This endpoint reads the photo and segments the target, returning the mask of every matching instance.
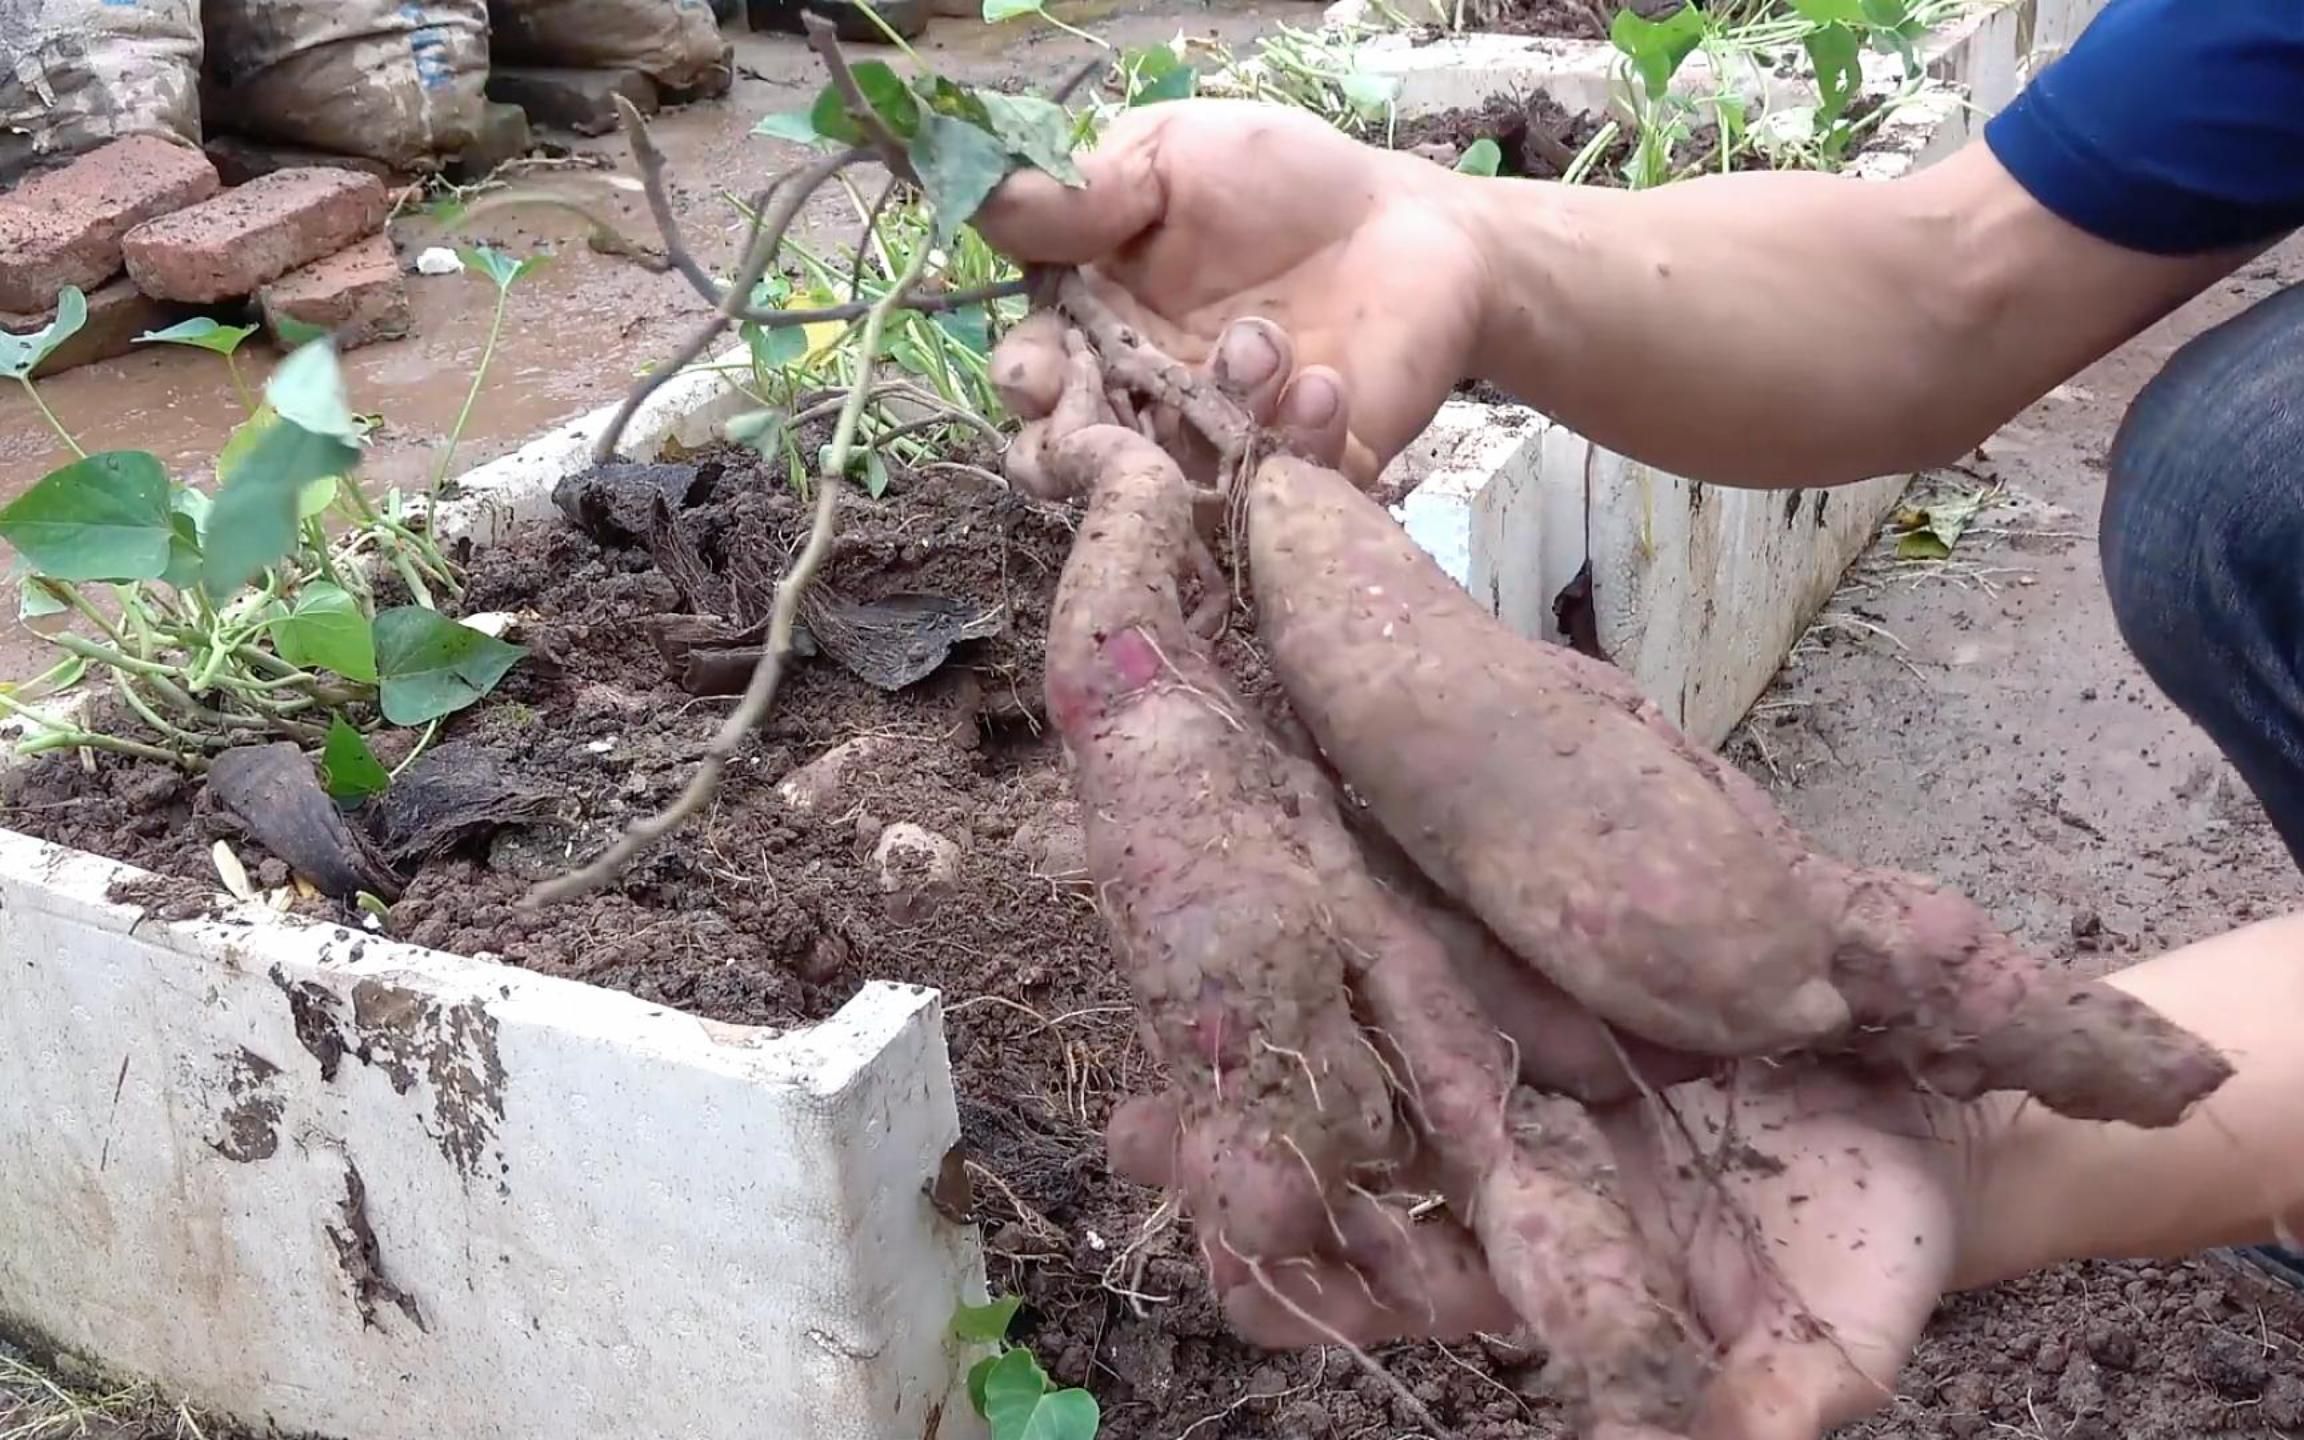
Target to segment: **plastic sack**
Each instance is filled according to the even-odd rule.
[[[476,139],[482,119],[489,54],[485,0],[207,0],[202,14],[206,40],[206,118],[210,128],[278,143],[379,160],[397,168],[421,168],[461,151]]]
[[[0,179],[12,179],[39,164],[67,159],[129,134],[160,134],[197,144],[201,138],[198,87],[203,41],[197,0],[0,0]]]
[[[725,91],[732,79],[731,48],[721,35],[712,0],[488,0],[494,57],[505,63],[563,67],[637,70],[669,90],[715,94]]]

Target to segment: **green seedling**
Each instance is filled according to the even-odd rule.
[[[966,1378],[972,1408],[989,1422],[993,1440],[1092,1440],[1100,1426],[1100,1408],[1092,1394],[1081,1388],[1058,1388],[1028,1349],[1010,1344],[1007,1335],[1022,1301],[1012,1296],[958,1308],[953,1321],[954,1335],[966,1344],[990,1347],[991,1352],[973,1363]]]
[[[85,455],[80,445],[54,414],[32,381],[32,373],[40,364],[84,327],[87,315],[85,294],[77,287],[65,287],[59,294],[56,313],[42,329],[23,335],[0,331],[0,373],[16,379],[47,424],[74,455]]]
[[[205,349],[222,357],[235,393],[245,411],[253,413],[258,406],[236,361],[236,351],[258,328],[254,326],[239,326],[223,324],[209,317],[195,317],[166,328],[136,336],[135,343],[167,343]]]
[[[408,578],[413,593],[454,589],[454,571],[432,540],[399,516],[380,512],[352,480],[369,426],[353,413],[333,347],[325,339],[289,353],[217,455],[213,493],[176,479],[156,455],[136,449],[85,455],[49,474],[0,511],[0,539],[13,549],[25,615],[71,614],[80,626],[44,637],[67,657],[35,686],[0,690],[0,710],[24,723],[20,752],[98,748],[201,770],[216,751],[255,740],[285,737],[315,748],[330,791],[345,798],[376,791],[380,769],[359,732],[365,724],[428,725],[477,701],[522,657],[522,650],[418,603],[379,610],[369,568],[381,560]],[[108,733],[37,704],[92,677],[104,681],[142,733]],[[228,358],[247,335],[240,327],[186,326],[146,338],[212,349]]]

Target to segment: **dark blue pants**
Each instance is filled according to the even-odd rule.
[[[2185,345],[2136,400],[2113,444],[2099,540],[2103,571],[2121,633],[2155,683],[2216,742],[2254,792],[2298,865],[2304,868],[2304,284],[2280,292]],[[2251,1257],[2304,1282],[2304,1256],[2267,1246]]]

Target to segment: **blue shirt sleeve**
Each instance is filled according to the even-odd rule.
[[[2059,217],[2113,244],[2154,254],[2192,254],[2269,241],[2304,225],[2304,0],[2111,0],[2081,36],[1985,127],[1989,149],[2028,192]]]

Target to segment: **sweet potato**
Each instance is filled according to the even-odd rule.
[[[1279,457],[1262,465],[1249,492],[1251,566],[1272,663],[1300,720],[1414,862],[1522,956],[1609,1022],[1699,1054],[1757,1053],[1786,1043],[1895,1070],[1953,1098],[2014,1089],[2078,1118],[2170,1125],[2232,1073],[2226,1060],[2134,999],[2103,985],[2051,973],[1992,926],[1972,902],[1920,877],[1852,868],[1813,852],[1752,781],[1678,732],[1620,671],[1585,656],[1513,635],[1447,578],[1379,508],[1338,474]],[[1720,1005],[1705,1028],[1704,995],[1733,996],[1744,989],[1799,999],[1798,1023],[1751,1025],[1751,1005]],[[1723,928],[1711,936],[1692,924],[1719,885],[1767,898],[1762,908],[1730,896],[1710,909]],[[1660,948],[1627,951],[1627,936]]]
[[[1114,945],[1130,977],[1151,1048],[1166,1061],[1186,1103],[1178,1177],[1216,1240],[1248,1257],[1274,1260],[1311,1253],[1327,1236],[1330,1192],[1341,1192],[1354,1165],[1382,1162],[1393,1146],[1391,1097],[1377,1054],[1362,1041],[1347,1000],[1344,956],[1289,803],[1296,791],[1285,766],[1185,625],[1180,582],[1198,545],[1186,482],[1160,448],[1132,432],[1107,425],[1065,438],[1072,464],[1100,476],[1058,587],[1047,645],[1047,709],[1072,758],[1084,818],[1086,859]]]
[[[1119,427],[1090,427],[1036,457],[1060,486],[1094,473],[1091,502],[1058,588],[1047,651],[1048,710],[1075,762],[1089,867],[1155,1049],[1168,1062],[1179,1099],[1167,1165],[1135,1156],[1136,1170],[1158,1168],[1186,1191],[1206,1243],[1272,1286],[1269,1264],[1323,1252],[1349,1258],[1375,1306],[1435,1314],[1447,1299],[1429,1290],[1434,1247],[1370,1189],[1410,1157],[1392,1121],[1396,1091],[1427,1162],[1486,1255],[1494,1286],[1547,1343],[1572,1386],[1609,1422],[1680,1426],[1694,1407],[1702,1366],[1614,1184],[1605,1142],[1577,1102],[1518,1088],[1511,1043],[1481,1014],[1406,888],[1387,888],[1370,871],[1323,767],[1273,736],[1236,698],[1185,622],[1181,578],[1198,571],[1191,497],[1179,471],[1157,447]]]
[[[1665,1045],[1717,1057],[1780,1053],[1842,1029],[1848,1011],[1828,979],[1832,935],[1806,908],[1788,867],[1717,790],[1695,779],[1643,725],[1565,679],[1548,648],[1520,639],[1475,604],[1369,499],[1338,474],[1285,456],[1263,463],[1249,486],[1249,545],[1262,637],[1290,702],[1326,755],[1420,868],[1499,937],[1601,1018]]]

